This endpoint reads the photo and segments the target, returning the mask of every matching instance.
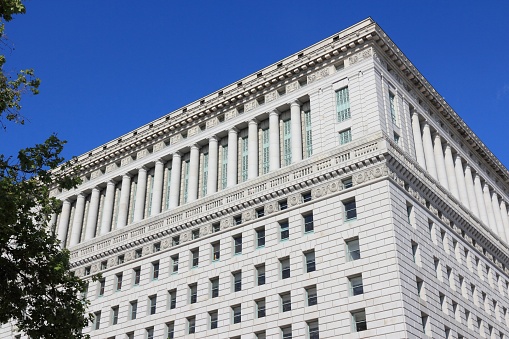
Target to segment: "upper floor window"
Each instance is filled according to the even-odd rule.
[[[313,272],[316,270],[315,258],[315,254],[314,250],[312,250],[305,253],[306,268],[306,272],[308,273]]]
[[[263,227],[256,230],[257,245],[257,248],[260,248],[265,246],[265,228]]]
[[[133,285],[139,285],[141,276],[141,267],[138,267],[133,269],[133,273],[134,277],[133,282],[134,280]]]
[[[352,238],[354,239],[346,240],[347,260],[348,261],[352,261],[357,260],[361,258],[360,254],[359,239],[357,238]]]
[[[212,261],[218,261],[220,258],[220,243],[219,241],[212,244]]]
[[[314,230],[314,223],[313,218],[313,214],[312,212],[303,216],[304,222],[304,232],[306,233],[313,232]]]
[[[290,276],[290,259],[288,258],[284,258],[279,260],[280,261],[281,273],[281,278],[284,279],[289,278]]]
[[[237,292],[242,290],[242,274],[240,271],[232,274],[233,276],[234,288],[234,292]]]
[[[397,125],[397,117],[396,102],[395,95],[391,92],[389,92],[389,102],[391,119],[392,123]]]
[[[152,263],[152,278],[153,280],[158,279],[159,273],[159,261],[155,261],[157,262]]]
[[[351,129],[346,129],[344,130],[339,132],[339,139],[340,145],[343,145],[348,143],[352,141],[352,136]]]
[[[349,221],[354,220],[357,218],[356,206],[356,202],[355,199],[349,199],[343,203],[344,205],[345,217],[345,221]]]
[[[192,268],[198,267],[199,261],[199,249],[197,248],[192,250],[191,251],[191,256],[192,260],[191,262]]]
[[[242,254],[242,236],[241,234],[233,237],[234,243],[234,253],[235,255],[239,255]]]
[[[171,257],[172,273],[174,274],[178,273],[179,265],[179,256],[178,254]]]
[[[343,88],[336,91],[336,109],[338,122],[341,122],[350,119],[351,115],[350,110],[349,93],[348,86]]]
[[[288,240],[289,238],[289,225],[288,221],[281,221],[283,222],[279,222],[280,230],[280,240],[283,241]]]

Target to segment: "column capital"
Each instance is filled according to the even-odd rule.
[[[202,147],[196,143],[195,143],[190,146],[191,150],[195,149],[198,150]]]
[[[254,119],[249,120],[248,124],[250,125],[254,125],[252,124],[256,125],[258,124],[258,120],[256,118],[252,118]]]
[[[132,175],[128,172],[123,174],[123,178],[130,178],[128,179],[132,178]]]
[[[412,117],[416,116],[418,119],[420,115],[417,111],[417,110],[414,109],[411,113],[411,115]]]
[[[280,112],[276,109],[274,110],[273,110],[269,112],[269,116],[275,116],[273,115],[279,116]]]
[[[164,165],[164,162],[162,158],[158,158],[155,162],[156,166],[157,164],[161,164]]]
[[[111,179],[107,181],[107,185],[114,185],[115,187],[116,183],[113,179]]]
[[[209,142],[213,141],[218,142],[218,139],[216,135],[213,135],[209,137]]]
[[[77,199],[84,199],[85,198],[85,194],[82,192],[81,192],[77,195]]]
[[[97,186],[95,186],[94,188],[93,186],[92,193],[96,192],[100,192],[100,188]]]
[[[71,203],[68,198],[65,199],[61,202],[64,204],[71,204]]]
[[[237,134],[239,131],[240,130],[235,127],[231,127],[233,128],[229,129],[228,133],[231,134],[229,133],[233,133]]]
[[[142,165],[139,169],[138,167],[138,172],[143,172],[143,171],[147,172],[148,169],[147,168],[144,164],[143,167]]]
[[[291,107],[294,106],[299,106],[300,108],[301,102],[297,99],[293,100],[293,101],[289,103]]]
[[[181,152],[179,151],[177,151],[173,153],[172,156],[173,159],[177,157],[178,158],[182,157],[181,156]]]

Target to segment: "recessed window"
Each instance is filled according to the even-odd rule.
[[[234,292],[238,292],[242,290],[242,275],[241,271],[237,272],[232,273],[233,279],[233,288]]]
[[[398,145],[399,145],[400,137],[397,133],[394,132],[393,137],[394,142]]]
[[[359,295],[363,294],[363,286],[362,275],[357,275],[347,278],[349,279],[350,295],[353,296]]]
[[[180,236],[176,236],[172,237],[172,246],[176,246],[180,244]]]
[[[233,323],[236,324],[241,323],[241,305],[234,305],[236,306],[232,306],[233,319]]]
[[[146,328],[146,338],[149,339],[154,339],[154,327],[149,327],[151,328]]]
[[[116,325],[118,323],[119,307],[120,306],[115,306],[111,308],[111,323],[112,325]]]
[[[189,300],[190,304],[193,304],[197,302],[197,284],[195,283],[189,285]]]
[[[117,264],[119,265],[124,263],[125,262],[125,258],[124,255],[119,255],[117,258]],[[90,275],[90,272],[89,273]]]
[[[365,313],[364,309],[356,311],[355,311],[351,313],[352,319],[352,323],[353,331],[355,332],[359,332],[367,330],[366,314]]]
[[[356,206],[356,202],[355,199],[351,199],[344,202],[343,203],[344,207],[345,221],[349,221],[356,220],[357,216]]]
[[[352,141],[352,136],[351,129],[347,129],[340,132],[339,133],[339,141],[340,145],[344,145]]]
[[[262,318],[266,316],[266,305],[265,298],[260,299],[255,301],[256,307],[256,312],[257,318]]]
[[[265,229],[263,226],[262,228],[258,228],[256,231],[256,234],[257,248],[260,248],[265,247]]]
[[[220,258],[220,243],[219,241],[217,242],[212,243],[212,261],[218,261]]]
[[[428,324],[428,315],[425,315],[427,314],[421,312],[421,319],[422,329],[423,333],[427,334],[429,330],[428,329],[429,325]]]
[[[218,325],[218,311],[216,310],[214,311],[209,312],[209,315],[210,329],[217,329]]]
[[[419,297],[422,298],[424,297],[424,282],[421,278],[417,277],[416,276],[416,280],[417,292]]]
[[[157,305],[157,296],[155,295],[151,295],[153,296],[149,296],[149,314],[152,315],[156,313]]]
[[[336,91],[336,108],[337,118],[338,122],[342,122],[346,120],[350,119],[351,115],[350,110],[349,93],[348,86],[343,88]]]
[[[105,291],[105,279],[101,279],[100,281],[99,279],[99,287],[98,296],[103,296]]]
[[[121,273],[117,273],[115,277],[116,281],[116,290],[119,291],[121,290],[122,286],[123,274]]]
[[[211,297],[214,298],[218,297],[219,295],[219,277],[215,277],[210,279],[211,293]]]
[[[157,261],[152,263],[152,279],[154,280],[158,279],[159,273],[159,261]]]
[[[97,330],[100,328],[101,315],[101,311],[99,311],[94,313],[94,321],[93,326],[94,324],[94,329]]]
[[[135,259],[143,257],[142,256],[142,249],[139,249],[135,250]]]
[[[234,225],[240,225],[242,223],[242,219],[241,215],[238,215],[233,217],[233,221]]]
[[[280,240],[283,241],[288,240],[289,238],[289,225],[288,221],[281,221],[280,223],[279,221],[280,235]]]
[[[126,335],[127,339],[134,339],[134,332],[128,332],[130,333],[126,333]]]
[[[91,266],[87,266],[86,268],[85,266],[85,270],[84,275],[86,276],[91,274]]]
[[[291,296],[290,292],[285,293],[281,294],[280,293],[281,308],[282,312],[292,311],[291,310]]]
[[[137,316],[137,300],[130,302],[130,320],[135,320]]]
[[[139,285],[141,277],[141,267],[138,267],[133,269],[133,274],[134,278],[133,281],[134,281],[133,285]]]
[[[200,233],[199,229],[194,229],[196,230],[192,230],[191,235],[192,240],[198,239],[200,235],[199,231]]]
[[[174,274],[178,273],[179,267],[179,256],[178,254],[176,255],[171,256],[171,264],[172,274]]]
[[[306,263],[306,273],[314,272],[316,269],[315,258],[315,254],[314,250],[310,251],[309,251],[304,254]]]
[[[153,252],[159,252],[161,249],[161,243],[159,242],[155,243],[153,245]]]
[[[213,223],[212,226],[212,232],[215,233],[220,231],[220,223],[216,222],[218,223]]]
[[[280,262],[281,278],[284,279],[289,278],[290,276],[290,259],[288,258],[284,258],[279,260]]]
[[[265,264],[261,264],[261,265],[256,266],[256,281],[258,286],[264,285],[265,283]]]
[[[278,202],[279,208],[281,210],[285,210],[289,207],[288,206],[286,198],[285,200],[282,200]]]
[[[346,240],[347,261],[352,261],[360,259],[361,257],[360,253],[359,240],[358,238],[351,238],[353,239]]]
[[[169,297],[169,307],[170,309],[174,309],[176,308],[177,290],[175,289],[168,291]]]
[[[260,208],[256,209],[255,213],[256,213],[257,218],[260,218],[264,216],[265,215],[263,206],[262,208]]]
[[[314,226],[313,213],[309,213],[303,216],[304,224],[304,231],[305,233],[309,233],[314,231]]]
[[[280,328],[281,330],[282,338],[285,339],[292,339],[292,327],[291,325],[287,325]]]
[[[242,254],[242,236],[241,234],[233,237],[234,247],[234,255],[238,255]]]
[[[352,178],[350,177],[348,178],[347,178],[343,180],[342,179],[342,183],[343,189],[347,189],[353,187],[353,185]]]
[[[197,248],[190,251],[191,255],[191,262],[192,268],[194,268],[198,267],[199,263],[199,249]]]
[[[302,194],[302,199],[304,203],[308,202],[312,200],[312,196],[310,191],[306,192]]]
[[[307,306],[312,306],[317,304],[317,290],[315,285],[307,287],[305,289],[306,296]]]
[[[196,320],[195,316],[192,316],[187,318],[187,329],[188,334],[194,334],[195,332]]]
[[[107,261],[103,261],[102,263],[101,261],[100,268],[102,270],[108,269],[107,268]]]
[[[308,321],[307,323],[308,333],[309,339],[319,339],[319,331],[318,320],[314,320],[312,321]]]

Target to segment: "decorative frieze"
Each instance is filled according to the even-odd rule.
[[[200,130],[199,126],[193,126],[188,129],[188,137],[195,135],[200,132]]]
[[[218,124],[219,123],[219,119],[217,117],[213,117],[215,118],[212,118],[206,121],[206,129],[208,129],[212,128]]]
[[[354,184],[360,184],[366,181],[367,181],[379,178],[383,176],[387,175],[387,168],[384,164],[383,166],[374,167],[370,168],[367,170],[359,172],[354,175],[352,179],[353,179]]]
[[[165,146],[165,145],[164,141],[161,141],[153,145],[153,151],[156,152],[162,150]]]
[[[294,82],[287,84],[285,88],[286,92],[286,93],[290,93],[300,88],[300,85],[298,81],[294,81]]]
[[[90,176],[90,178],[91,180],[96,178],[102,175],[103,174],[101,170],[99,169],[94,171],[93,171]]]
[[[267,215],[275,212],[279,210],[279,205],[277,201],[273,201],[264,205],[264,211],[265,215]]]
[[[176,134],[170,137],[170,143],[171,145],[175,144],[179,142],[183,139],[182,135],[179,133]]]
[[[121,160],[121,166],[125,166],[131,163],[132,163],[133,159],[131,155],[126,157]]]
[[[227,111],[224,116],[226,121],[234,118],[238,115],[238,113],[237,109],[234,109]]]
[[[333,70],[333,66],[329,66],[329,67],[324,68],[317,71],[307,76],[307,83],[309,84],[313,82],[317,81],[328,76],[334,72]]]
[[[369,58],[373,55],[372,53],[372,49],[370,48],[364,50],[354,54],[349,57],[348,56],[347,62],[348,60],[348,64],[345,64],[345,67],[355,64],[365,59]]]
[[[293,207],[298,205],[302,203],[303,201],[302,196],[300,193],[296,193],[289,196],[287,202],[289,207]]]
[[[233,216],[232,216],[225,218],[220,221],[220,229],[222,230],[230,228],[233,224]]]
[[[242,213],[242,222],[246,222],[249,221],[254,220],[256,215],[255,216],[255,211],[254,209],[250,209],[245,211]]]
[[[266,103],[276,100],[279,96],[279,95],[277,91],[278,90],[274,90],[274,91],[267,93],[264,98]]]
[[[118,167],[117,163],[111,163],[106,166],[106,173],[109,173],[113,171],[118,168]]]
[[[143,149],[139,151],[138,151],[136,155],[136,159],[140,159],[146,157],[149,153],[147,149]]]
[[[258,107],[259,105],[258,101],[256,100],[252,100],[246,103],[245,102],[244,108],[245,112],[248,112]]]

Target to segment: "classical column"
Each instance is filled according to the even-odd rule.
[[[445,150],[445,165],[449,187],[450,192],[452,193],[455,198],[459,200],[459,196],[456,177],[454,163],[452,155],[452,151],[451,147],[447,143]]]
[[[92,190],[90,203],[88,211],[88,215],[87,220],[85,231],[85,241],[94,238],[97,224],[97,220],[99,207],[100,197],[100,191],[96,186]]]
[[[60,241],[60,245],[63,249],[65,247],[67,232],[68,232],[69,220],[71,209],[71,204],[67,199],[63,201],[62,209],[59,222],[57,234],[58,240]]]
[[[423,128],[423,145],[425,157],[426,164],[426,168],[428,172],[434,179],[438,179],[437,169],[435,163],[433,145],[431,137],[430,126],[426,121]]]
[[[124,174],[122,178],[121,190],[120,194],[119,203],[117,223],[117,228],[121,228],[127,225],[129,206],[130,195],[131,181],[131,174]]]
[[[290,104],[291,114],[291,128],[292,144],[291,148],[292,152],[292,163],[298,162],[302,160],[302,156],[303,152],[302,147],[302,135],[301,116],[300,101],[296,100]]]
[[[479,210],[479,217],[482,221],[484,224],[488,225],[488,220],[487,211],[484,198],[482,186],[481,185],[480,177],[476,172],[474,180],[475,193]]]
[[[174,152],[172,159],[172,166],[171,177],[170,179],[171,183],[169,201],[169,209],[177,208],[179,201],[180,192],[181,170],[181,154],[178,152]]]
[[[258,175],[258,123],[256,119],[251,119],[248,124],[248,179],[252,179],[257,177]]]
[[[237,184],[238,168],[238,129],[234,127],[229,130],[228,135],[228,155],[227,178],[227,187],[231,187]]]
[[[56,223],[57,219],[57,215],[56,213],[52,213],[48,224],[48,228],[52,231],[55,236],[57,231]]]
[[[506,237],[505,241],[507,242],[505,243],[509,243],[509,217],[507,208],[506,204],[504,200],[501,200],[500,204],[501,218],[502,216],[503,225]]]
[[[447,177],[447,172],[445,164],[441,138],[437,132],[434,139],[434,153],[435,161],[437,169],[439,183],[449,191],[449,185]],[[454,171],[454,168],[451,169]]]
[[[496,223],[495,218],[493,212],[493,206],[492,208],[490,189],[489,185],[485,182],[484,184],[483,191],[484,198],[487,215],[489,228],[493,230],[494,231],[496,231]]]
[[[196,144],[193,144],[190,149],[189,173],[188,194],[188,203],[196,200],[198,196],[198,189],[199,167],[199,151],[200,147]]]
[[[147,183],[147,169],[143,166],[138,169],[138,177],[137,181],[136,194],[134,210],[133,222],[137,222],[143,219],[144,216],[145,202]]]
[[[455,167],[454,168],[455,170],[456,184],[458,191],[459,199],[466,208],[470,209],[470,207],[467,189],[465,183],[465,179],[462,160],[460,156],[456,153],[454,160]],[[450,181],[450,185],[451,187],[451,183]]]
[[[208,173],[208,177],[207,181],[208,185],[207,190],[207,196],[217,192],[217,186],[218,164],[218,141],[215,135],[209,138],[209,154]]]
[[[81,193],[77,195],[77,199],[71,231],[71,235],[70,242],[69,246],[77,245],[80,241],[82,227],[85,205],[85,196]]]
[[[495,227],[497,231],[498,236],[502,239],[505,240],[506,238],[506,234],[503,223],[498,196],[496,192],[493,192],[492,197],[492,202],[493,212],[495,219]]]
[[[100,230],[99,234],[102,235],[107,233],[111,231],[112,218],[113,214],[114,205],[115,191],[115,182],[111,180],[107,183],[105,198],[104,199],[102,218]]]
[[[152,197],[151,215],[155,215],[160,213],[162,206],[163,185],[164,171],[164,163],[162,159],[158,159],[155,163],[154,174],[154,179]]]
[[[419,121],[419,117],[418,113],[414,111],[412,114],[412,126],[414,143],[416,155],[416,159],[419,165],[424,169],[426,169],[426,165],[424,152],[422,140],[421,130]]]
[[[275,110],[269,113],[269,142],[270,146],[269,151],[269,168],[271,171],[276,170],[280,168],[280,157],[279,122],[279,112]]]
[[[475,216],[479,217],[479,209],[477,203],[476,195],[470,166],[469,166],[467,162],[465,169],[465,181],[468,198],[470,209]]]

